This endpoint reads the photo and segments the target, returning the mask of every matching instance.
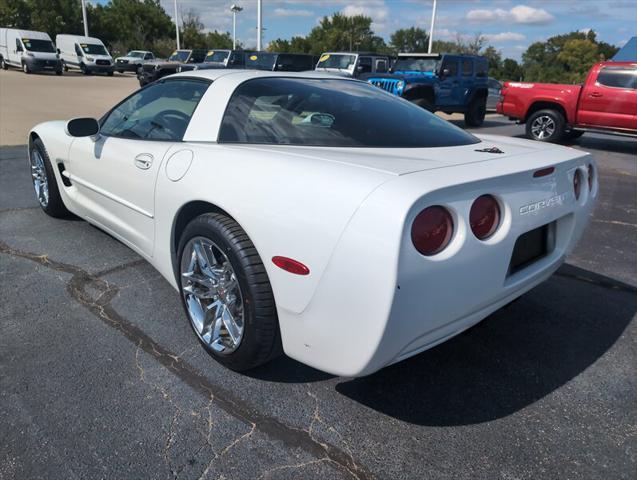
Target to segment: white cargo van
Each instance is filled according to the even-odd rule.
[[[59,53],[64,65],[65,70],[71,68],[78,69],[87,75],[96,72],[108,73],[109,77],[113,75],[114,65],[112,58],[102,41],[96,38],[83,36],[61,34],[56,36],[56,43]]]
[[[30,73],[34,71],[49,70],[54,71],[57,75],[62,75],[62,64],[51,39],[47,33],[42,32],[5,28],[0,28],[0,67],[6,69],[10,66],[22,69],[26,73]]]

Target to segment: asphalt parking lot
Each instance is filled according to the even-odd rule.
[[[67,117],[81,114],[82,105],[73,103],[74,88],[58,88],[46,106],[36,102],[43,96],[24,89],[44,88],[44,81],[82,81],[82,95],[92,100],[86,114],[104,111],[128,88],[135,89],[134,78],[28,77],[18,72],[0,72],[0,232],[0,478],[234,478],[399,479],[454,478],[553,479],[634,478],[637,464],[637,140],[585,134],[572,147],[593,152],[599,164],[601,194],[588,231],[567,263],[548,281],[463,334],[435,348],[362,379],[333,377],[284,357],[243,376],[220,367],[196,343],[176,294],[152,267],[110,236],[78,219],[54,220],[40,211],[30,181],[22,130],[61,111]],[[522,136],[523,128],[493,114],[477,132]],[[26,112],[16,127],[5,109],[5,99],[21,97]]]

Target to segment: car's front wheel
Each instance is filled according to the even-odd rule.
[[[530,138],[538,141],[549,142],[557,142],[562,139],[565,131],[565,120],[562,114],[556,110],[547,109],[540,110],[532,114],[526,121],[526,135]]]
[[[26,62],[23,62],[22,67],[23,72],[26,74],[30,74],[31,72],[31,70]]]
[[[53,217],[59,218],[68,217],[70,213],[65,206],[61,197],[50,160],[42,142],[38,137],[32,143],[29,153],[29,157],[32,180],[37,200],[44,212]]]
[[[0,68],[3,70],[7,70],[8,68],[8,66],[4,59],[5,58],[0,58]]]
[[[220,363],[233,370],[244,371],[265,363],[280,353],[280,336],[274,298],[265,268],[254,246],[244,231],[233,219],[218,213],[208,213],[195,218],[186,226],[180,240],[178,251],[180,261],[179,282],[182,302],[194,332],[207,351]]]

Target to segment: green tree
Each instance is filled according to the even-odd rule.
[[[31,27],[31,10],[28,4],[23,0],[0,0],[0,23],[3,27],[18,28],[22,28],[26,29]]]
[[[486,57],[488,61],[489,71],[489,76],[500,79],[502,68],[502,56],[501,52],[492,46],[488,46],[481,54],[482,56]]]
[[[409,28],[399,29],[392,33],[390,37],[390,44],[392,48],[398,52],[413,53],[422,53],[427,52],[429,37],[425,30],[417,27],[411,27]]]
[[[363,15],[347,16],[340,13],[335,13],[331,16],[327,16],[322,18],[318,26],[314,27],[308,36],[307,40],[311,46],[310,52],[316,54],[326,51],[342,50],[345,51],[381,51],[387,49],[383,39],[375,35],[371,28],[372,19]]]
[[[565,78],[569,83],[576,83],[583,82],[591,66],[599,60],[599,53],[597,45],[588,39],[572,39],[565,43],[557,58],[564,66],[566,71]]]
[[[520,64],[514,59],[506,58],[502,63],[501,68],[499,72],[499,76],[495,77],[499,80],[506,81],[508,80],[513,81],[520,81],[524,78],[524,73],[522,68]]]
[[[603,42],[598,42],[596,33],[590,30],[586,32],[572,32],[565,34],[553,36],[544,42],[536,42],[530,45],[522,56],[525,81],[537,82],[579,82],[582,78],[582,71],[587,71],[595,62],[610,58],[617,51],[616,47]],[[573,55],[582,55],[582,59],[576,59]],[[566,49],[566,53],[561,53]]]

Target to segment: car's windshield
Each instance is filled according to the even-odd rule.
[[[55,48],[52,42],[49,40],[34,39],[22,38],[22,42],[24,46],[28,51],[50,53],[55,53]]]
[[[208,51],[204,61],[207,62],[214,62],[221,63],[225,62],[228,57],[230,53],[229,51],[219,50],[215,51]]]
[[[261,70],[265,70],[272,71],[278,55],[270,53],[253,53],[251,54],[246,54],[245,64],[247,68]]]
[[[108,53],[104,46],[99,44],[93,44],[81,43],[80,45],[82,49],[85,54],[94,55],[108,55]]]
[[[356,55],[338,54],[323,54],[320,58],[316,68],[329,68],[348,69],[353,68],[356,61]]]
[[[190,51],[186,50],[180,50],[178,51],[174,51],[169,58],[169,61],[184,62],[185,62],[189,59]]]
[[[126,56],[128,57],[139,58],[143,58],[145,54],[145,52],[141,51],[129,51]]]
[[[392,67],[392,71],[406,71],[429,72],[434,72],[438,69],[440,60],[438,59],[406,57],[408,58],[399,58]]]
[[[349,80],[323,79],[259,78],[242,83],[235,91],[228,104],[220,129],[218,141],[232,143],[273,144],[343,147],[409,147],[413,148],[464,145],[480,142],[477,138],[420,107],[396,97],[366,83]]]

